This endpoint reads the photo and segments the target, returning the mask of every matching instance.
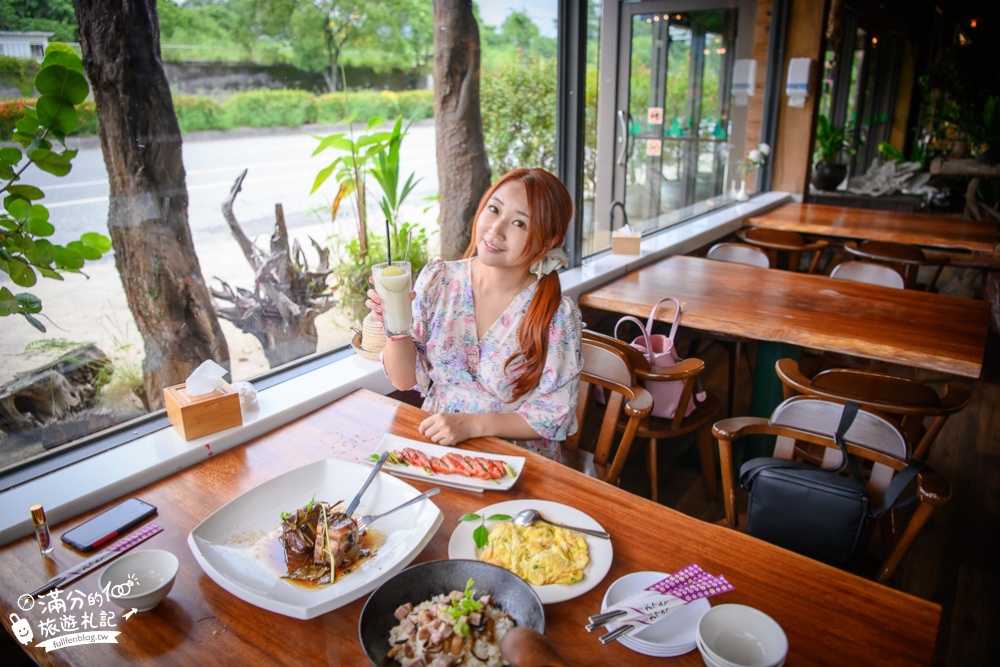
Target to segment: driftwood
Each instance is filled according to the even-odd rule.
[[[235,288],[216,276],[220,288],[211,288],[213,298],[231,305],[216,304],[217,314],[258,339],[272,368],[317,351],[315,318],[335,305],[325,280],[331,272],[329,265],[329,251],[310,238],[319,258],[317,270],[311,270],[304,252],[297,241],[290,246],[281,203],[275,205],[276,224],[267,250],[261,249],[246,236],[233,212],[233,205],[248,170],[244,170],[236,180],[222,206],[222,211],[234,237],[254,272],[255,277],[253,289]]]
[[[72,350],[52,362],[33,370],[17,374],[14,380],[0,387],[0,431],[14,433],[39,427],[64,419],[70,414],[82,411],[89,406],[112,371],[111,361],[100,349],[92,345]]]

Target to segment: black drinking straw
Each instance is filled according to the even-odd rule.
[[[386,220],[386,232],[387,246],[388,266],[392,266],[391,241],[391,237],[390,224],[388,218]]]

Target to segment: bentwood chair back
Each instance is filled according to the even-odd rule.
[[[705,392],[705,399],[697,402],[698,377],[705,368],[704,362],[696,358],[689,358],[673,366],[663,366],[651,367],[647,358],[640,352],[623,341],[594,332],[584,330],[583,335],[584,343],[613,347],[626,356],[634,368],[638,379],[641,383],[678,381],[684,383],[678,405],[686,406],[694,395],[697,407],[685,417],[684,410],[678,409],[671,420],[650,415],[642,419],[634,437],[648,439],[648,471],[651,487],[651,499],[658,501],[658,446],[664,441],[674,441],[682,436],[693,433],[697,444],[707,499],[713,500],[717,497],[718,489],[711,430],[712,424],[718,416],[720,404],[717,398],[709,392]],[[622,416],[617,427],[624,440],[628,435],[631,423]],[[674,460],[683,451],[675,447],[671,453]]]
[[[755,246],[743,243],[729,242],[723,242],[713,245],[707,252],[705,257],[709,259],[753,266],[761,268],[770,268],[770,260],[766,252]]]
[[[771,267],[780,268],[779,253],[788,254],[787,269],[794,271],[799,271],[801,253],[814,253],[806,273],[815,273],[821,255],[830,243],[824,239],[809,241],[802,235],[797,232],[751,227],[738,230],[736,234],[745,242],[763,249],[769,255]]]
[[[947,257],[938,256],[932,259],[925,254],[919,246],[886,241],[865,241],[858,244],[844,243],[844,250],[851,255],[859,259],[884,264],[894,268],[903,275],[905,288],[910,289],[918,289],[917,279],[920,269],[926,266],[933,267],[933,272],[924,288],[925,292],[932,290],[943,268],[948,262]]]
[[[587,470],[593,464],[593,474],[609,483],[617,484],[639,425],[653,408],[652,396],[639,384],[631,358],[618,347],[586,335],[585,330],[582,347],[584,364],[580,380],[580,388],[577,409],[578,431],[563,443],[563,457],[566,464],[581,470]],[[587,417],[593,414],[593,408],[603,409],[596,440],[592,445],[583,438],[584,432],[589,433]],[[595,387],[602,387],[605,403],[602,407],[595,399]],[[619,423],[624,424],[621,439],[615,444]]]
[[[770,268],[771,260],[767,253],[759,247],[744,243],[728,242],[721,242],[712,246],[706,254],[706,258],[714,260],[765,268]],[[726,347],[729,358],[728,392],[727,397],[728,415],[734,416],[737,397],[738,376],[740,360],[743,355],[746,338],[722,334],[711,333],[706,335]],[[752,379],[753,371],[747,356],[747,363]]]
[[[815,396],[796,396],[781,403],[769,418],[740,417],[721,420],[714,425],[713,432],[718,442],[725,511],[725,524],[737,530],[744,524],[739,515],[737,494],[739,490],[732,452],[734,443],[747,436],[757,434],[777,436],[773,457],[792,459],[797,451],[792,443],[803,441],[832,453],[823,457],[826,467],[842,458],[839,447],[833,438],[843,409],[843,403]],[[905,437],[892,422],[883,416],[861,409],[845,435],[848,453],[858,459],[862,469],[869,470],[866,481],[871,507],[879,507],[892,478],[908,465]],[[878,581],[885,582],[891,579],[914,541],[927,522],[934,508],[950,500],[951,489],[944,477],[927,467],[916,477],[917,508],[911,512],[912,507],[890,510],[879,519],[883,553],[877,575]]]
[[[836,265],[829,274],[831,278],[853,281],[899,289],[903,289],[905,285],[903,276],[896,270],[890,266],[867,261],[845,261]]]
[[[916,380],[871,371],[839,368],[822,371],[810,379],[802,372],[798,362],[792,359],[781,359],[776,362],[776,372],[783,385],[785,398],[799,394],[817,396],[843,401],[850,400],[858,403],[865,409],[886,416],[900,428],[909,442],[908,457],[925,461],[934,442],[950,416],[964,409],[970,401],[972,391],[967,385],[957,382],[947,382],[941,395],[931,386]]]

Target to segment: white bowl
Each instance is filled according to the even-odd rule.
[[[100,573],[99,584],[102,591],[107,590],[110,599],[119,606],[125,609],[135,608],[139,612],[151,610],[166,598],[174,583],[179,567],[179,562],[176,556],[170,552],[162,550],[142,550],[129,553],[117,558]]]
[[[776,667],[785,661],[788,649],[787,637],[779,624],[766,614],[749,606],[734,604],[724,604],[713,607],[703,615],[698,625],[697,644],[707,664],[719,667]]]

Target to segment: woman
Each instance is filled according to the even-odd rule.
[[[381,357],[389,380],[398,390],[417,389],[425,396],[424,409],[433,414],[420,424],[419,431],[434,443],[452,446],[474,437],[498,436],[559,461],[561,441],[576,430],[575,411],[582,360],[580,311],[573,300],[562,297],[557,269],[569,264],[562,246],[573,212],[572,199],[562,182],[548,171],[537,169],[514,169],[495,183],[481,200],[474,224],[471,243],[461,261],[434,260],[423,269],[415,284],[413,336],[389,337]],[[377,293],[372,289],[365,304],[379,316],[381,309]]]

